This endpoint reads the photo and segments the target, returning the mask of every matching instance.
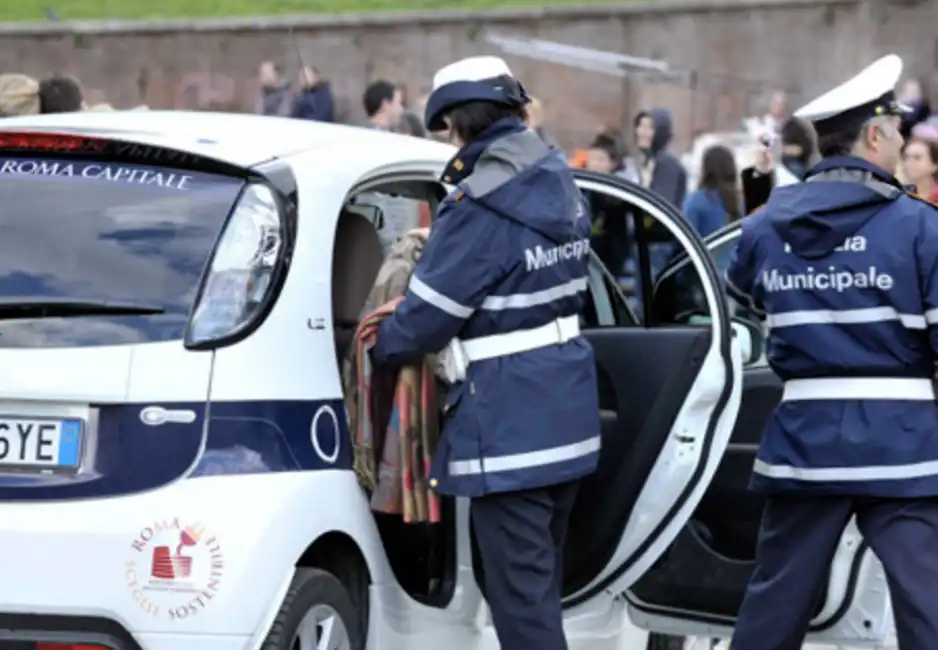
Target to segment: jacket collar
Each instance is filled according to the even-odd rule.
[[[506,136],[523,131],[527,128],[520,118],[511,117],[499,120],[492,124],[471,142],[464,146],[448,163],[441,176],[441,181],[450,184],[458,184],[471,174],[475,165],[487,147],[494,141]]]
[[[855,156],[836,156],[822,160],[810,169],[805,176],[805,180],[817,175],[836,170],[849,170],[858,172],[863,176],[868,175],[879,181],[903,190],[904,186],[890,173],[875,165]]]

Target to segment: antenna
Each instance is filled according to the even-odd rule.
[[[288,29],[291,43],[298,61],[300,69],[299,72],[305,76],[305,69],[308,67],[303,57],[302,52],[297,39],[294,28],[291,25]]]

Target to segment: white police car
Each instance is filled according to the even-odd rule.
[[[25,649],[194,650],[431,650],[480,650],[497,647],[475,576],[467,503],[444,501],[442,524],[413,526],[372,512],[354,476],[338,365],[389,240],[432,210],[448,190],[436,178],[453,151],[446,145],[362,129],[256,116],[171,112],[112,112],[7,119],[0,123],[0,640]],[[627,629],[625,609],[650,629],[698,635],[732,614],[723,600],[698,598],[710,614],[683,625],[679,594],[722,593],[707,572],[660,573],[680,544],[729,443],[740,405],[742,346],[756,357],[750,326],[732,325],[715,265],[678,214],[653,195],[618,179],[582,173],[580,187],[625,218],[635,218],[649,237],[669,237],[689,258],[711,320],[705,325],[638,319],[601,265],[594,261],[583,331],[595,347],[601,380],[603,453],[599,471],[581,486],[567,547],[564,594],[571,649],[616,649]],[[652,313],[652,277],[642,273],[646,313]],[[833,594],[851,615],[856,608],[845,594]],[[661,589],[663,575],[680,589]]]

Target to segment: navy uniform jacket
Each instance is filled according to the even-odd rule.
[[[810,171],[803,183],[775,189],[765,207],[743,223],[742,234],[727,273],[729,293],[764,317],[770,328],[766,352],[771,367],[785,382],[785,396],[768,423],[754,469],[751,487],[761,491],[805,491],[823,494],[886,497],[938,496],[938,412],[931,386],[938,347],[938,210],[906,194],[894,177],[856,157],[826,159]]]
[[[403,302],[381,326],[371,358],[378,364],[397,364],[443,349],[452,338],[467,340],[542,326],[562,317],[579,314],[587,284],[590,225],[584,201],[561,152],[549,149],[534,132],[526,130],[520,120],[500,120],[453,159],[443,180],[452,183],[462,176],[458,189],[443,202]],[[577,479],[595,470],[600,446],[600,427],[595,364],[592,348],[582,336],[567,342],[470,364],[465,381],[454,384],[448,397],[443,434],[431,472],[433,489],[442,494],[470,496],[540,487]]]

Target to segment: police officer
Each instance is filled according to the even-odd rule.
[[[593,351],[580,333],[578,317],[586,290],[590,225],[584,202],[563,156],[525,126],[525,106],[530,99],[502,59],[484,55],[461,60],[437,71],[426,109],[426,124],[429,131],[446,131],[459,150],[444,171],[442,182],[458,186],[442,203],[402,304],[382,324],[371,356],[376,363],[394,365],[442,350],[454,382],[447,400],[443,433],[431,473],[431,486],[440,494],[471,497],[471,522],[481,562],[483,588],[501,647],[507,650],[566,650],[561,611],[562,549],[578,479],[595,470],[600,446],[597,387]]]
[[[845,525],[855,515],[859,530],[885,567],[895,615],[899,647],[906,650],[938,649],[938,607],[934,596],[938,575],[938,414],[932,385],[938,342],[938,214],[932,206],[907,194],[893,175],[904,141],[899,131],[902,111],[893,90],[902,72],[902,60],[893,54],[877,61],[859,75],[800,109],[795,115],[813,122],[823,160],[808,171],[804,182],[774,189],[765,207],[743,223],[741,238],[727,272],[728,290],[763,316],[770,329],[767,344],[769,363],[784,383],[783,400],[769,421],[755,464],[750,487],[767,495],[753,575],[739,615],[732,650],[797,650],[802,642]]]

